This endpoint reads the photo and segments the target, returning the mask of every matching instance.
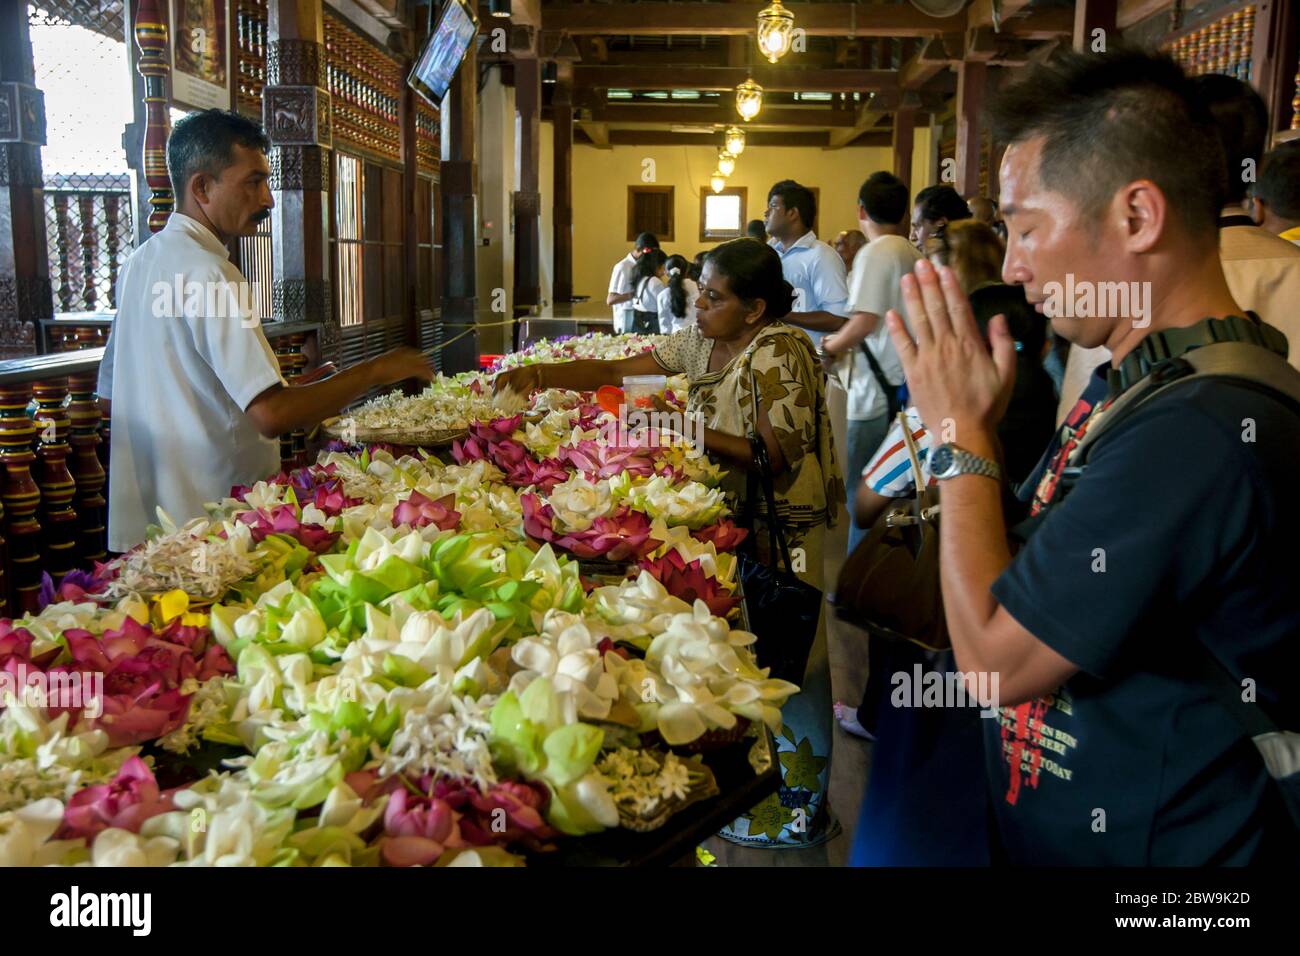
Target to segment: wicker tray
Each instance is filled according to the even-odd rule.
[[[337,416],[321,422],[321,432],[330,438],[354,441],[359,444],[381,443],[429,448],[449,446],[453,441],[466,438],[469,434],[468,427],[452,430],[413,430],[355,427],[354,432],[348,433],[344,425],[346,418]]]

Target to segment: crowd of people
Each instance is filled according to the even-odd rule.
[[[1300,143],[1265,151],[1271,126],[1264,102],[1247,83],[1221,74],[1190,78],[1166,57],[1124,48],[1105,54],[1062,53],[1001,90],[988,111],[996,139],[1006,144],[999,199],[963,196],[944,182],[916,190],[883,170],[867,176],[857,197],[859,228],[819,240],[814,191],[790,179],[772,185],[763,221],[687,265],[667,269],[654,236],[643,235],[610,279],[617,327],[673,333],[670,342],[641,359],[546,368],[536,383],[593,386],[645,371],[685,372],[692,384],[687,409],[705,414],[708,451],[742,471],[753,465],[743,434],[762,434],[775,467],[782,525],[791,544],[813,542],[805,579],[822,588],[821,533],[844,503],[851,518],[850,553],[894,502],[917,492],[909,445],[921,461],[920,479],[941,487],[939,572],[951,651],[874,638],[864,642],[871,673],[861,701],[830,703],[823,622],[791,723],[791,766],[828,778],[830,714],[845,733],[873,741],[872,770],[851,857],[859,864],[1236,864],[1298,860],[1295,812],[1252,739],[1260,728],[1300,728],[1300,708],[1284,677],[1300,659],[1300,615],[1286,598],[1287,552],[1300,518],[1286,485],[1300,457],[1300,349],[1287,349],[1300,330]],[[994,673],[999,693],[981,709],[900,707],[890,680],[925,672],[963,680]],[[824,800],[811,827],[757,838],[742,819],[722,835],[739,843],[808,847],[837,832]],[[1194,350],[1228,342],[1240,345],[1231,363],[1195,373]],[[693,277],[699,284],[693,320],[676,291]]]

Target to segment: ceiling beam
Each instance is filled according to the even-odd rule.
[[[611,149],[610,138],[610,133],[608,126],[604,123],[579,120],[577,124],[579,128],[586,136],[591,145],[604,149]]]
[[[637,74],[620,67],[603,66],[585,66],[580,64],[575,67],[575,83],[578,87],[602,89],[653,89],[732,90],[750,76],[767,91],[860,92],[894,90],[900,85],[897,71],[873,70],[767,68],[757,67],[750,71],[742,67],[691,67],[672,70],[670,74],[655,72]]]
[[[611,130],[609,134],[609,147],[631,145],[636,146],[665,145],[699,146],[714,149],[718,147],[716,140],[704,135],[657,130]],[[753,131],[747,135],[746,147],[776,146],[827,147],[829,133],[823,131]],[[863,134],[851,145],[861,147],[888,147],[892,140],[892,133],[888,131],[874,131]],[[581,143],[579,137],[575,134],[575,143]]]
[[[1121,30],[1126,29],[1169,7],[1173,0],[1120,0],[1117,21],[1117,25]]]
[[[684,103],[665,103],[661,104],[596,106],[590,110],[592,121],[605,124],[649,123],[667,124],[741,125],[747,128],[767,126],[796,126],[826,129],[851,126],[856,122],[853,112],[827,109],[765,108],[753,122],[744,125],[731,106],[701,106]]]
[[[639,3],[615,4],[557,3],[544,6],[544,21],[547,29],[563,30],[571,34],[634,35],[719,35],[726,36],[751,34],[755,31],[757,14],[766,5],[762,2],[714,3],[674,3],[661,0],[647,0]],[[854,3],[814,3],[791,5],[796,27],[813,36],[860,37],[880,36],[897,37],[927,36],[939,31],[964,29],[967,18],[960,14],[945,18],[930,17],[910,5],[866,5]]]
[[[853,126],[845,129],[838,129],[830,131],[825,149],[833,150],[842,148],[850,144],[860,136],[872,130],[880,120],[891,114],[878,109],[868,109],[865,105],[858,112]]]

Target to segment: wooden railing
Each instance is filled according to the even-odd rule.
[[[57,353],[0,362],[0,618],[37,609],[42,573],[48,573],[57,585],[68,572],[105,559],[111,422],[101,416],[96,390],[103,347],[83,347]],[[314,323],[267,323],[263,327],[290,384],[305,374],[313,356],[319,353],[314,342],[320,327]],[[101,333],[104,316],[47,322],[43,333],[52,341],[88,343]],[[281,437],[281,465],[287,469],[302,466],[307,449],[307,433],[299,430]]]

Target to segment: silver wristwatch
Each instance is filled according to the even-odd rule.
[[[965,474],[974,474],[988,477],[997,481],[1001,481],[1001,469],[996,461],[973,454],[951,443],[944,443],[933,449],[929,457],[929,465],[931,473],[938,481]]]

